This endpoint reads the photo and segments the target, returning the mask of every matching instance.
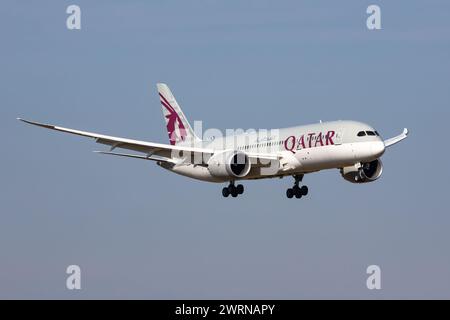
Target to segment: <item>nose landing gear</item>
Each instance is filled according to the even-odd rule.
[[[230,182],[229,186],[222,189],[222,193],[223,197],[227,197],[230,195],[235,198],[236,197],[244,193],[244,186],[241,184],[237,184],[239,185],[235,186],[234,182]]]
[[[299,199],[300,198],[307,195],[309,190],[308,191],[308,186],[304,185],[300,187],[299,184],[302,180],[304,175],[303,174],[301,175],[295,175],[293,176],[295,180],[294,186],[292,188],[288,188],[286,192],[286,196],[290,199],[294,197],[294,196]]]

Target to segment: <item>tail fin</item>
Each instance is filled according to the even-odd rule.
[[[186,118],[172,93],[169,88],[166,84],[158,83],[157,86],[162,107],[163,114],[165,119],[170,142],[171,145],[175,145],[180,144],[187,142],[192,142],[196,140],[200,140],[195,134],[192,128]]]

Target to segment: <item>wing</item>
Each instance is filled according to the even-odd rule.
[[[18,118],[22,122],[44,128],[48,129],[72,134],[95,139],[97,143],[110,146],[109,152],[99,152],[97,153],[140,159],[168,162],[175,165],[179,165],[189,161],[186,159],[183,160],[183,152],[188,153],[191,157],[191,163],[194,163],[192,159],[208,159],[210,155],[214,154],[215,150],[206,148],[201,148],[185,146],[180,146],[156,143],[111,136],[95,133],[77,130],[35,122]],[[249,155],[255,167],[260,166],[269,166],[272,161],[279,160],[279,156],[270,154],[263,154],[253,153]],[[145,156],[117,153],[111,152],[117,148],[130,150],[140,152],[145,154]],[[201,157],[197,157],[200,152]]]
[[[407,138],[409,132],[407,128],[404,128],[403,133],[395,137],[388,139],[384,141],[385,147],[388,147],[393,145]]]
[[[68,133],[81,136],[95,139],[97,143],[111,146],[110,152],[117,148],[125,149],[145,153],[147,159],[151,158],[154,155],[168,159],[171,159],[173,154],[180,152],[202,153],[213,154],[214,150],[210,149],[178,146],[156,143],[111,136],[71,129],[30,121],[18,118],[22,122],[52,130]],[[158,161],[163,161],[162,159],[158,159]]]

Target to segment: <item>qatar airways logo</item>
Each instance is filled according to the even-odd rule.
[[[331,130],[325,134],[321,132],[317,133],[310,133],[302,135],[299,137],[293,136],[289,136],[284,142],[284,146],[286,150],[290,151],[295,154],[296,150],[299,150],[308,148],[312,148],[322,146],[333,145],[335,144],[334,140],[336,132]]]
[[[187,136],[186,129],[181,119],[176,111],[163,95],[159,93],[161,102],[164,107],[168,112],[166,116],[166,125],[169,137],[170,144],[175,145],[179,141],[184,141],[186,136]]]

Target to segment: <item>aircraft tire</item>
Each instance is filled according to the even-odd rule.
[[[287,198],[291,199],[292,197],[293,199],[294,193],[293,189],[289,188],[288,188],[286,192],[286,194]]]
[[[309,189],[308,191],[308,187],[304,185],[304,187],[303,185],[300,189],[302,195],[304,196],[308,195]]]

